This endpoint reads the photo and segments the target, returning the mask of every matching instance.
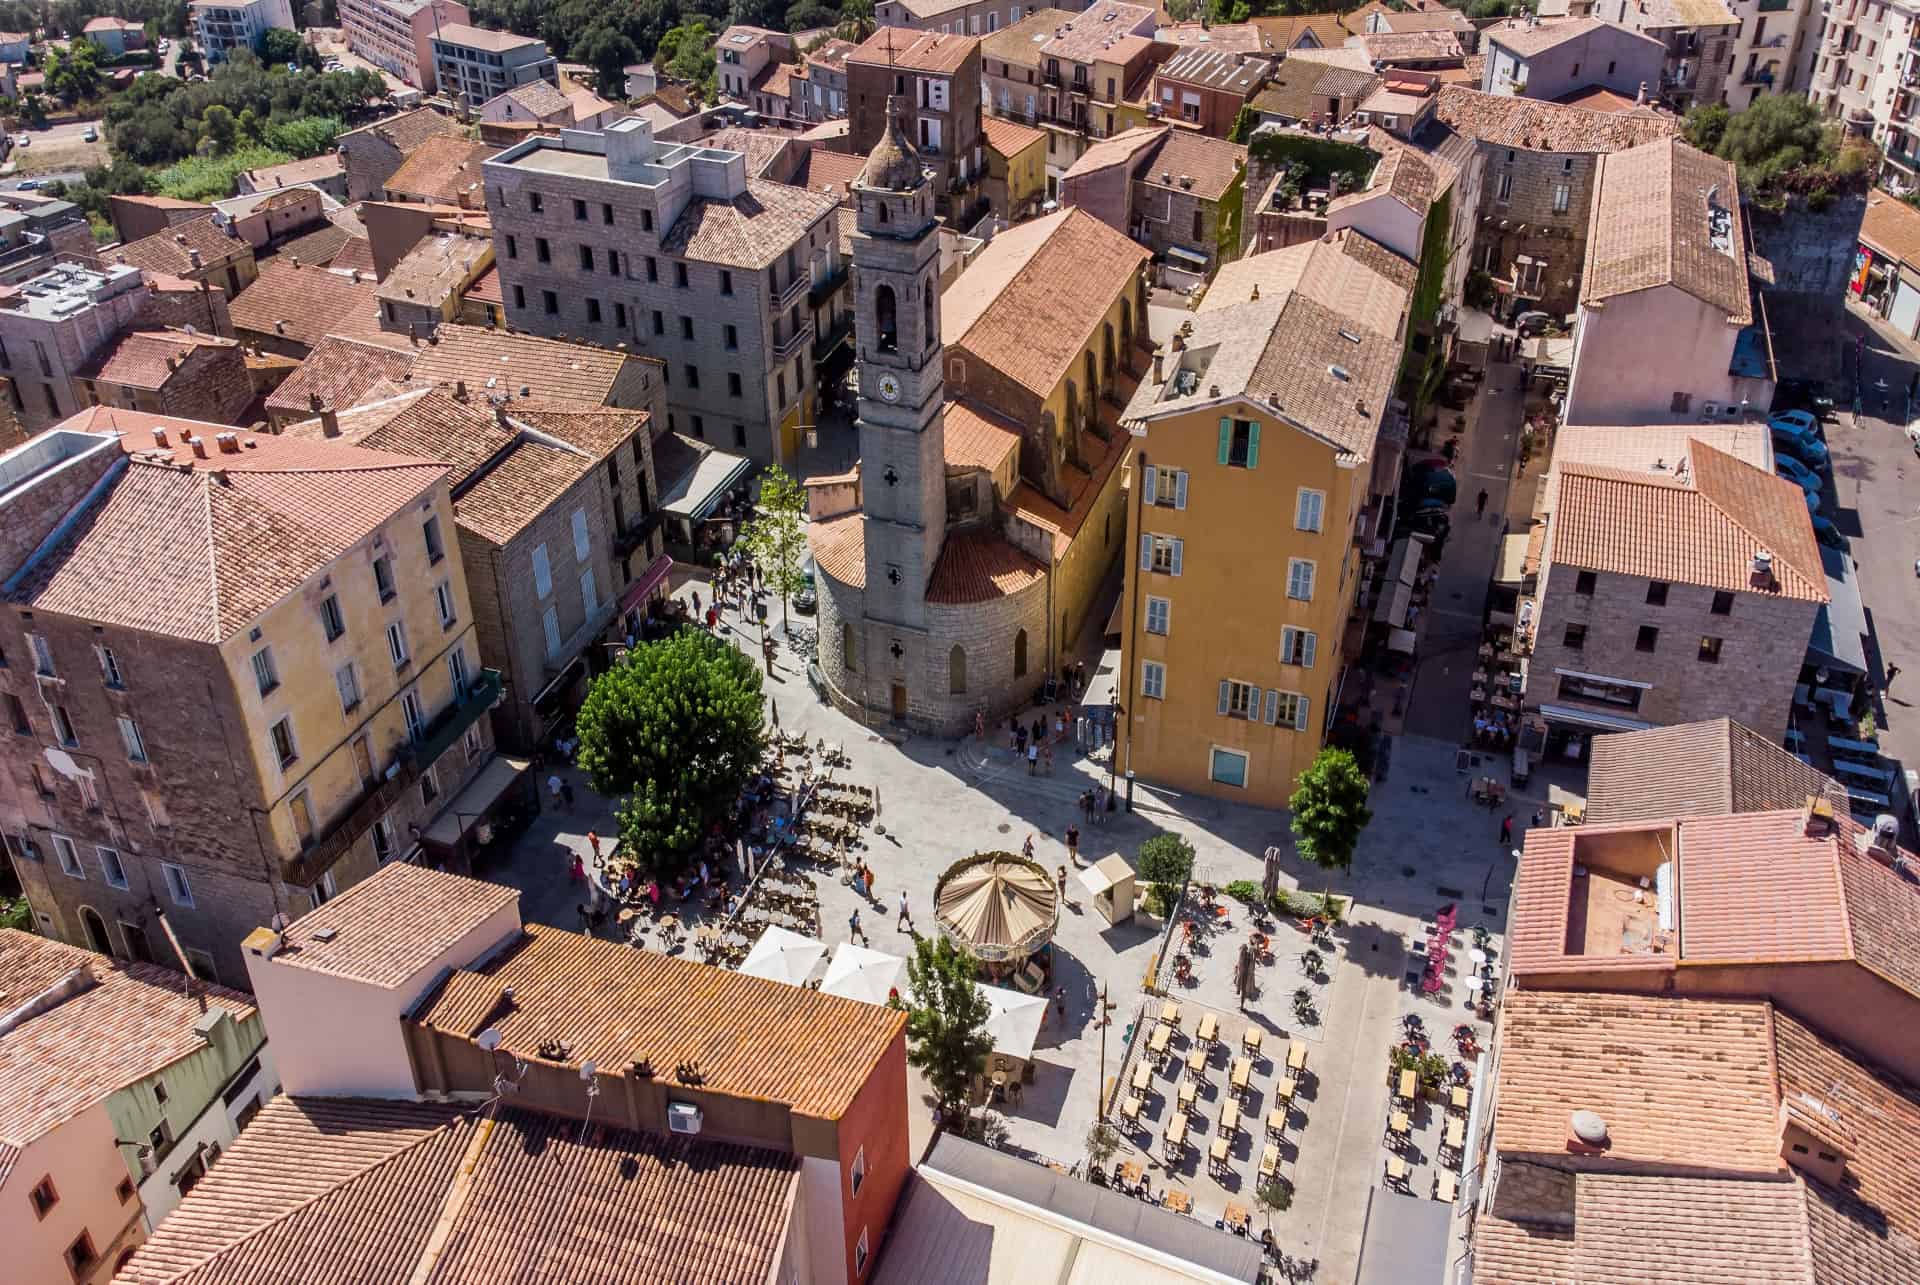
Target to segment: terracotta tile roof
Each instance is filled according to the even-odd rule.
[[[1183,47],[1202,46],[1241,53],[1256,53],[1271,46],[1259,27],[1250,22],[1235,24],[1212,24],[1195,21],[1159,26],[1153,36],[1155,42]]]
[[[1668,476],[1587,464],[1555,465],[1557,508],[1548,532],[1552,561],[1583,569],[1822,603],[1829,600],[1823,570],[1799,488],[1695,441],[1692,446],[1692,486]],[[1761,549],[1773,554],[1772,589],[1753,584],[1752,561]]]
[[[586,1138],[573,1120],[500,1106],[484,1114],[443,1104],[279,1097],[266,1106],[117,1278],[133,1285],[214,1285],[245,1280],[291,1285],[329,1285],[337,1281],[404,1281],[424,1268],[423,1285],[592,1279],[610,1285],[651,1285],[676,1280],[757,1281],[773,1274],[797,1192],[799,1160],[790,1155],[735,1144],[643,1134],[604,1126]]]
[[[1792,1181],[1582,1172],[1575,1174],[1553,1173],[1549,1180],[1572,1189],[1563,1206],[1541,1211],[1556,1221],[1524,1221],[1484,1213],[1474,1231],[1474,1282],[1481,1285],[1812,1285],[1802,1187]],[[1522,1182],[1541,1166],[1508,1160],[1501,1168],[1501,1186]]]
[[[983,115],[982,127],[987,147],[1004,157],[1013,157],[1029,147],[1045,142],[1046,135],[1044,131],[999,116]]]
[[[376,278],[377,268],[369,238],[362,236],[352,236],[344,243],[327,266],[339,272],[348,273],[358,270],[366,280],[371,281]]]
[[[806,54],[805,61],[808,66],[820,66],[836,71],[843,70],[847,55],[859,46],[852,42],[833,36]]]
[[[499,305],[504,303],[504,296],[497,265],[489,268],[472,282],[464,294],[463,298],[479,302]]]
[[[1859,240],[1882,255],[1905,263],[1920,266],[1920,210],[1876,188],[1869,191],[1866,210],[1859,233]]]
[[[662,1070],[695,1061],[704,1076],[704,1092],[785,1104],[798,1115],[840,1119],[904,1029],[903,1013],[539,925],[529,925],[523,937],[476,969],[460,969],[422,1003],[411,1020],[469,1039],[489,1026],[500,1031],[502,1052],[531,1056],[548,1039],[565,1038],[573,1060],[620,1068],[644,1057]],[[514,989],[510,1005],[500,1003],[504,986]]]
[[[1256,289],[1261,297],[1276,297],[1295,289],[1369,330],[1391,337],[1399,335],[1418,271],[1412,264],[1353,228],[1343,228],[1319,239],[1253,255],[1222,265],[1197,311],[1204,313],[1252,299]]]
[[[1644,0],[1639,12],[1629,15],[1636,29],[1688,27],[1703,27],[1737,25],[1740,20],[1719,0]]]
[[[405,381],[413,363],[413,352],[339,336],[326,336],[319,341],[297,369],[265,401],[266,410],[305,415],[311,413],[311,396],[319,395],[325,407],[338,410],[357,406],[366,392],[382,381]]]
[[[1389,31],[1396,33],[1420,31],[1451,31],[1465,33],[1475,30],[1474,25],[1464,12],[1443,6],[1437,6],[1416,11],[1404,11],[1385,9],[1381,11]]]
[[[1837,817],[1840,836],[1835,845],[1854,961],[1915,996],[1920,996],[1920,889],[1909,874],[1897,871],[1859,849],[1863,828],[1849,816]],[[1903,850],[1900,854],[1910,871],[1914,867],[1914,855]]]
[[[494,247],[490,238],[440,233],[424,237],[396,263],[376,288],[376,298],[403,304],[423,304],[439,308],[459,292],[460,288],[473,278],[477,264],[484,260],[491,264]]]
[[[304,160],[297,160],[248,172],[246,178],[258,191],[302,183],[318,182],[344,173],[344,159],[336,152],[327,152]]]
[[[518,906],[518,890],[403,862],[392,863],[288,927],[276,963],[389,988],[399,986],[449,950],[463,935],[502,910]]]
[[[416,357],[411,377],[451,389],[456,381],[464,380],[476,395],[487,388],[489,379],[498,381],[495,391],[507,391],[518,397],[523,386],[536,399],[560,398],[603,406],[613,397],[627,361],[640,360],[614,350],[477,327],[456,325],[439,327],[431,342],[423,340],[411,349]]]
[[[1463,86],[1443,85],[1436,98],[1435,116],[1454,130],[1495,146],[1564,153],[1612,153],[1679,136],[1682,124],[1678,117],[1643,109],[1624,112],[1596,111],[1584,106],[1491,94]]]
[[[459,136],[434,136],[410,151],[400,166],[384,183],[384,190],[397,198],[423,199],[457,206],[463,198],[476,205],[483,189],[482,163],[501,149],[491,144],[471,141]]]
[[[1348,112],[1383,83],[1382,78],[1373,73],[1324,64],[1290,56],[1276,71],[1271,82],[1250,101],[1255,110],[1297,121],[1309,119],[1320,107],[1323,99],[1338,97]]]
[[[850,184],[863,172],[868,156],[835,152],[817,148],[810,151],[801,172],[796,178],[796,184],[814,192],[826,194],[843,204],[850,201]]]
[[[1775,1009],[1775,1051],[1781,1097],[1825,1118],[1848,1155],[1844,1190],[1837,1190],[1807,1179],[1806,1217],[1816,1281],[1920,1281],[1920,1148],[1920,1094],[1865,1065],[1784,1011]]]
[[[1047,568],[993,530],[961,529],[948,532],[928,583],[927,602],[953,605],[983,602],[1017,594],[1044,580]]]
[[[1750,962],[1846,960],[1852,951],[1832,838],[1807,839],[1801,813],[1796,810],[1730,816],[1689,818],[1678,829],[1678,879],[1680,954],[1683,961]]]
[[[1582,17],[1557,21],[1535,22],[1522,19],[1498,22],[1483,31],[1483,38],[1523,57],[1529,57],[1600,30],[1618,29],[1596,18]]]
[[[1369,141],[1381,154],[1365,188],[1342,194],[1329,203],[1328,210],[1332,212],[1370,200],[1383,194],[1391,196],[1416,213],[1424,216],[1441,187],[1441,177],[1429,160],[1410,149],[1390,142],[1382,130],[1369,130]]]
[[[1777,744],[1727,717],[1713,720],[1595,737],[1591,749],[1586,820],[1595,824],[1755,812],[1802,807],[1809,795],[1836,797],[1843,811],[1846,796],[1839,784]]]
[[[1267,61],[1256,58],[1243,60],[1239,55],[1227,49],[1211,45],[1196,45],[1183,50],[1157,68],[1156,78],[1177,83],[1248,96],[1263,82],[1271,69]]]
[[[218,642],[248,624],[430,489],[446,472],[441,464],[351,448],[238,433],[239,453],[225,454],[209,445],[207,459],[196,459],[177,436],[188,427],[209,438],[230,428],[96,406],[60,425],[76,432],[122,433],[130,465],[89,510],[89,520],[73,527],[24,573],[10,600],[44,610],[205,642]],[[158,425],[175,433],[172,451],[154,450],[152,431]]]
[[[626,447],[635,434],[646,432],[652,419],[648,412],[636,409],[601,407],[563,399],[540,400],[518,399],[509,409],[511,418],[545,432],[598,459]]]
[[[525,112],[536,120],[542,121],[564,114],[571,118],[570,107],[567,97],[554,85],[543,79],[537,79],[508,90],[501,95],[514,107]]]
[[[310,348],[332,333],[395,346],[406,344],[406,338],[380,329],[376,284],[370,275],[357,282],[337,269],[277,260],[264,264],[256,280],[230,302],[229,311],[235,330],[282,338]]]
[[[1185,130],[1164,127],[1168,133],[1144,168],[1135,172],[1136,180],[1147,186],[1186,193],[1205,201],[1219,201],[1246,165],[1247,149],[1242,145]],[[1162,182],[1162,174],[1171,176],[1170,180]],[[1182,178],[1191,178],[1191,185],[1182,182]]]
[[[301,263],[328,266],[353,236],[350,231],[332,224],[328,224],[316,230],[282,244],[274,256],[291,261],[297,258]]]
[[[777,62],[767,65],[764,76],[758,78],[754,88],[771,96],[782,99],[790,98],[791,91],[791,81],[796,69],[792,64]]]
[[[990,410],[964,401],[953,400],[945,403],[945,464],[951,467],[991,470],[998,468],[1008,455],[1018,451],[1021,439],[1019,426]]]
[[[883,26],[845,57],[848,64],[892,66],[901,70],[945,74],[957,73],[971,56],[976,56],[981,42],[974,37]]]
[[[1105,440],[1089,430],[1079,433],[1079,460],[1063,471],[1072,489],[1067,508],[1062,508],[1029,483],[1021,482],[1007,498],[1006,506],[1011,515],[1053,534],[1051,553],[1056,565],[1064,560],[1073,542],[1089,517],[1131,443],[1130,436],[1109,423],[1110,435]]]
[[[732,126],[712,131],[699,140],[699,145],[724,150],[741,152],[746,158],[746,173],[752,178],[770,177],[773,170],[792,142],[800,137],[799,131],[772,127],[749,128],[742,126]]]
[[[1584,306],[1602,303],[1609,298],[1669,284],[1724,312],[1730,324],[1744,326],[1753,320],[1744,253],[1747,240],[1733,165],[1671,138],[1603,157],[1598,168],[1581,297]],[[1726,219],[1717,245],[1711,226],[1720,215]],[[1718,192],[1710,210],[1706,194]]]
[[[178,372],[178,366],[198,348],[238,348],[238,341],[205,334],[188,334],[183,330],[170,329],[157,331],[128,331],[95,355],[79,372],[80,377],[122,386],[151,390],[161,390]]]
[[[1598,85],[1589,85],[1562,95],[1552,100],[1555,104],[1582,108],[1598,113],[1613,114],[1631,112],[1646,115],[1657,115],[1633,98]],[[1478,76],[1474,82],[1476,86],[1485,78]]]
[[[1507,991],[1501,1017],[1500,1091],[1493,1128],[1501,1151],[1568,1158],[1572,1111],[1597,1111],[1608,1127],[1607,1160],[1683,1166],[1703,1172],[1774,1174],[1782,1168],[1771,1058],[1770,1006],[1764,1002],[1514,989]]]
[[[1341,49],[1348,37],[1358,33],[1351,14],[1321,13],[1280,17],[1256,17],[1251,20],[1253,25],[1261,31],[1269,47],[1292,51],[1303,43],[1327,49]]]
[[[0,1035],[0,1082],[7,1086],[0,1098],[0,1145],[11,1154],[121,1089],[207,1047],[194,1028],[205,1010],[183,973],[146,964],[126,963],[12,929],[0,929],[0,1007],[10,1012],[32,1000],[79,967],[89,969],[96,983]],[[227,1011],[237,1023],[255,1015],[250,997],[222,987],[193,983],[210,1007]]]
[[[783,184],[749,177],[745,194],[735,200],[695,199],[688,204],[661,245],[666,254],[758,271],[775,262],[838,204],[837,198]]]
[[[102,257],[111,263],[125,263],[152,271],[187,278],[234,260],[251,257],[252,251],[248,243],[215,227],[211,212],[206,217],[189,220],[107,252]],[[195,252],[200,256],[197,266],[192,260]]]
[[[1049,397],[1073,366],[1119,296],[1131,297],[1137,274],[1150,257],[1149,251],[1083,209],[1073,207],[1007,230],[996,236],[942,296],[942,340],[948,348],[959,350],[1042,398]]]
[[[1465,56],[1456,32],[1447,29],[1415,31],[1392,31],[1366,34],[1362,37],[1363,47],[1372,60],[1389,66],[1399,63],[1458,60]]]
[[[441,25],[436,29],[435,38],[450,44],[496,53],[501,53],[541,43],[536,37],[520,35],[512,32],[478,27],[467,24],[450,23]]]
[[[807,524],[809,547],[821,572],[839,584],[858,589],[865,588],[865,518],[858,511],[850,514]]]
[[[443,114],[430,108],[419,108],[341,134],[337,141],[347,143],[362,134],[377,136],[403,152],[409,152],[431,137],[460,135],[462,127]]]
[[[1141,26],[1153,13],[1153,8],[1111,0],[1097,0],[1080,13],[1069,13],[1056,23],[1053,37],[1038,47],[1042,55],[1075,62],[1124,64],[1151,46],[1151,38],[1137,34]]]
[[[524,439],[486,471],[455,501],[458,524],[497,545],[503,545],[537,519],[593,466],[591,458]]]

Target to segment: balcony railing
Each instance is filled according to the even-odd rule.
[[[812,339],[815,327],[811,320],[802,324],[793,334],[783,341],[775,342],[773,350],[775,360],[784,362],[794,356]]]
[[[833,268],[809,288],[809,304],[816,307],[827,300],[848,278],[850,265],[843,260],[839,265]]]
[[[615,535],[612,544],[616,558],[624,558],[643,545],[654,530],[662,524],[663,511],[657,508],[627,524],[625,528]]]
[[[808,281],[806,277],[796,273],[785,285],[776,289],[770,299],[770,309],[777,311],[790,305],[798,299],[799,295],[808,289]]]
[[[359,799],[305,850],[285,864],[285,881],[298,886],[311,885],[383,817],[419,777],[421,770],[432,764],[498,701],[504,686],[500,671],[484,668],[469,685],[466,695],[448,706],[413,739],[402,743],[387,773],[367,787]]]
[[[831,354],[835,347],[850,334],[853,328],[853,314],[848,310],[823,334],[818,335],[813,346],[813,357],[816,362],[822,361]]]

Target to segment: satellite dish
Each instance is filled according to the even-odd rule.
[[[501,1035],[497,1028],[489,1027],[481,1032],[476,1039],[476,1043],[484,1050],[491,1052],[498,1048],[502,1040]]]
[[[271,926],[275,932],[285,932],[290,925],[288,918],[284,913],[276,913],[271,920]]]
[[[591,1082],[595,1074],[595,1065],[592,1061],[587,1061],[582,1063],[579,1069],[579,1076],[584,1081]]]

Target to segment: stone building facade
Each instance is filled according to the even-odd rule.
[[[27,430],[35,432],[83,409],[86,404],[78,377],[124,327],[136,323],[149,303],[150,292],[139,269],[118,264],[99,271],[67,264],[24,283],[0,305],[0,371],[12,380],[13,407]]]
[[[868,154],[888,127],[889,104],[898,101],[904,114],[901,126],[918,152],[933,171],[936,211],[962,230],[972,225],[987,171],[981,122],[982,100],[981,41],[972,37],[883,26],[873,37],[845,56],[849,106],[850,146],[855,155]]]
[[[244,353],[236,340],[197,332],[138,330],[125,333],[84,368],[78,378],[80,399],[89,403],[223,424],[238,423],[255,396]]]

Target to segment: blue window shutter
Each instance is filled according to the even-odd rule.
[[[1247,467],[1251,469],[1257,466],[1260,437],[1260,424],[1256,421],[1250,424],[1249,431],[1249,443],[1247,455]]]
[[[1271,725],[1277,723],[1280,693],[1278,689],[1268,689],[1265,694],[1264,723]]]
[[[1233,433],[1233,422],[1231,418],[1224,417],[1220,420],[1218,450],[1218,463],[1223,466],[1228,464],[1230,456]]]
[[[1156,502],[1157,476],[1155,467],[1147,466],[1142,469],[1143,500],[1145,504],[1151,505]]]
[[[1296,730],[1307,730],[1308,725],[1309,699],[1303,696],[1299,699],[1296,709],[1294,724]]]
[[[1218,714],[1224,716],[1228,714],[1230,697],[1230,684],[1228,680],[1220,680],[1218,690]]]
[[[1309,631],[1304,634],[1304,652],[1302,663],[1304,667],[1311,668],[1315,664],[1317,645],[1317,635],[1313,632]]]
[[[1183,555],[1183,540],[1173,539],[1171,543],[1171,574],[1176,577],[1182,575]]]
[[[1142,571],[1150,571],[1152,567],[1152,536],[1148,534],[1141,534],[1141,557],[1140,566]]]
[[[1183,510],[1187,507],[1188,485],[1188,473],[1184,470],[1178,470],[1174,476],[1175,509]]]

